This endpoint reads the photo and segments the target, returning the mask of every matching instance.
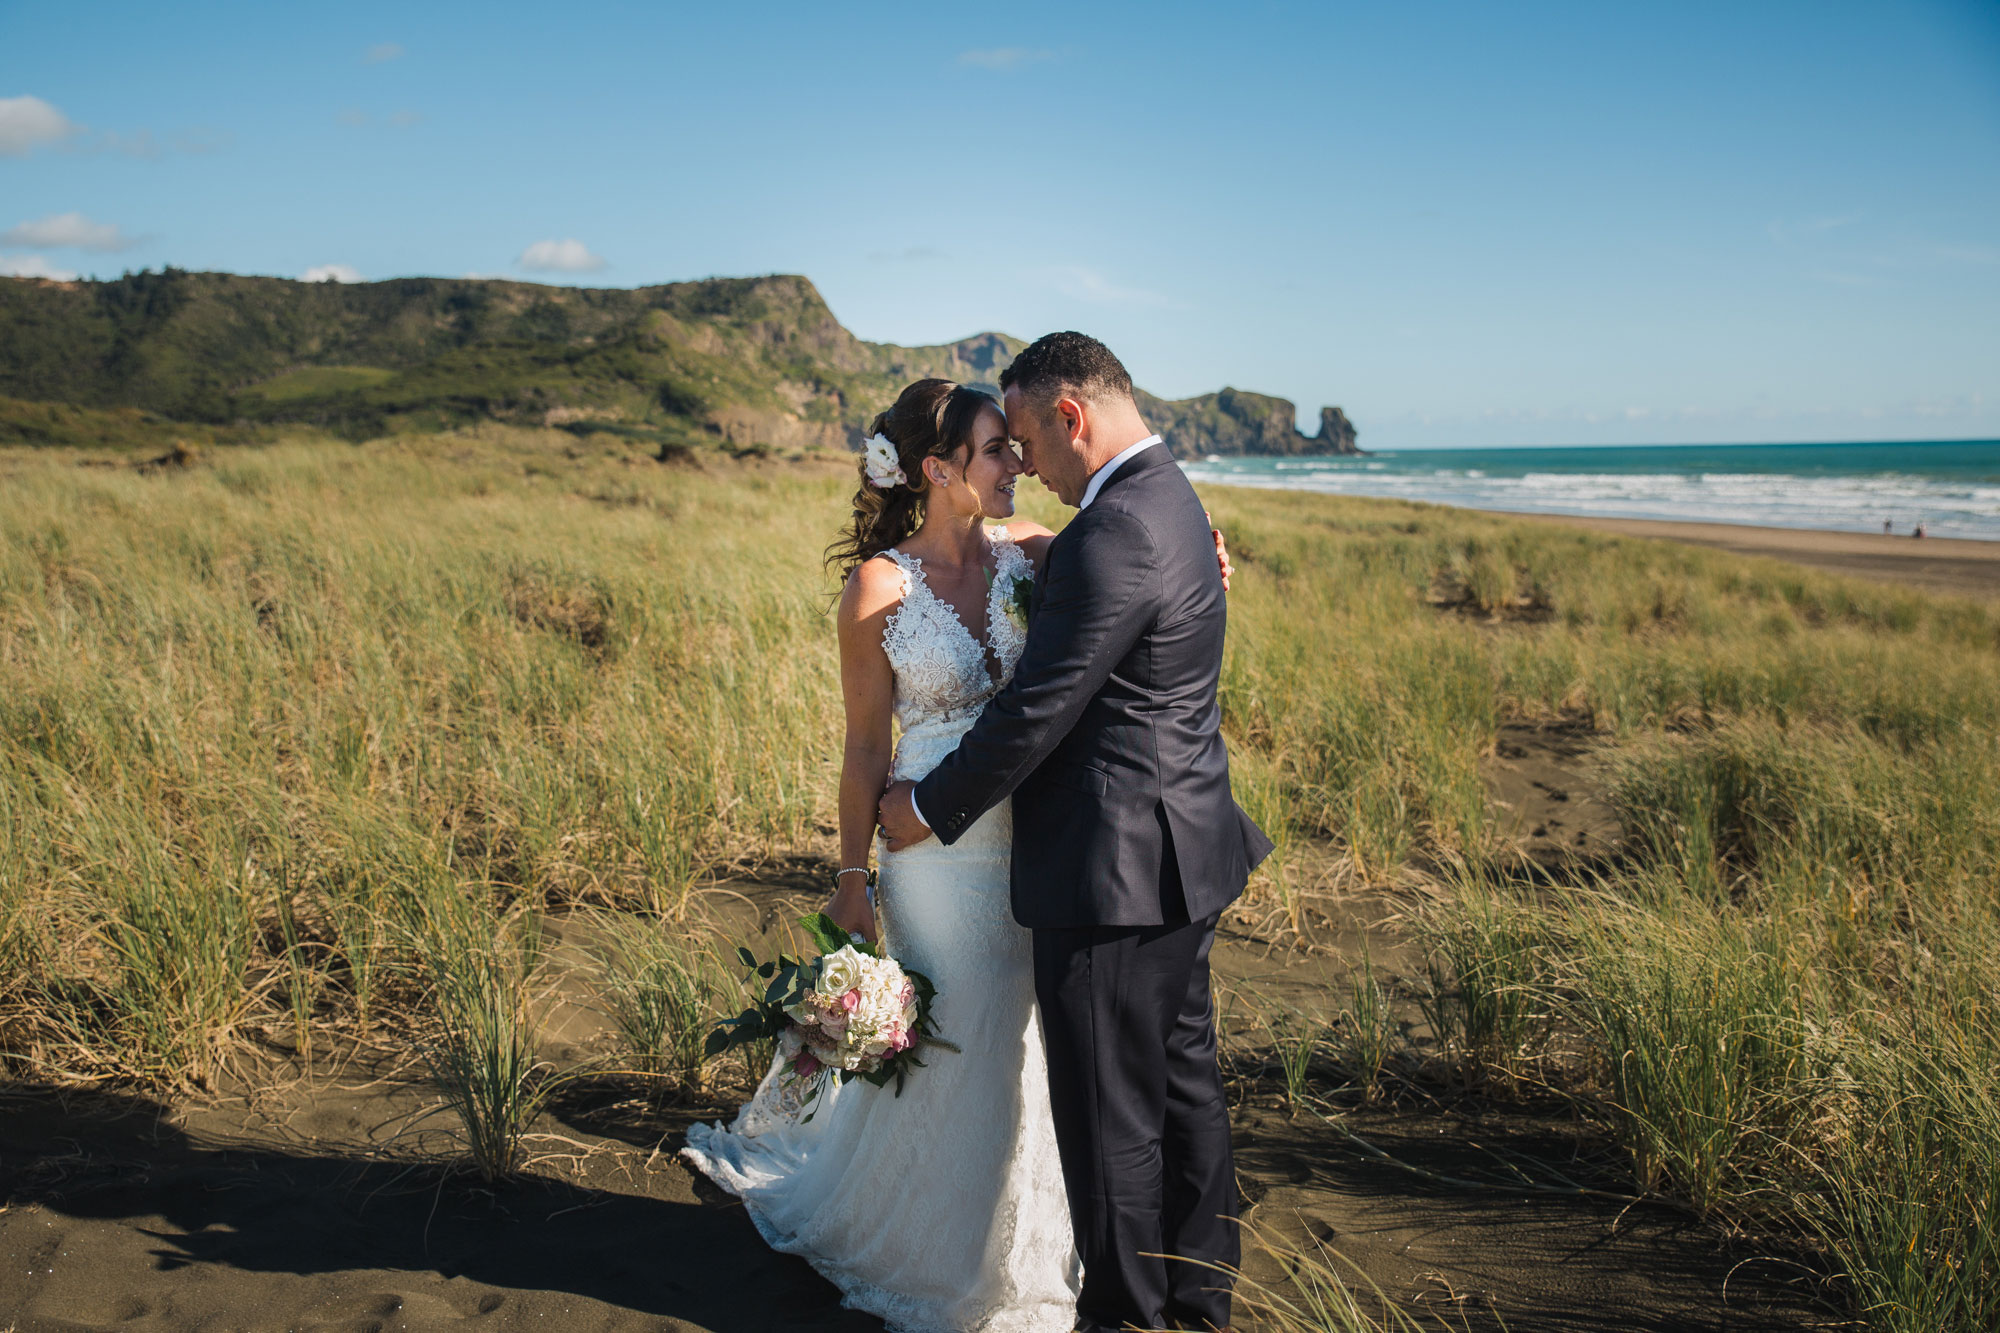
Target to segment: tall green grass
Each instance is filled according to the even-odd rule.
[[[662,467],[615,439],[491,429],[361,446],[301,441],[145,474],[50,450],[0,456],[0,1050],[15,1074],[198,1082],[212,1077],[252,1024],[365,1033],[391,1015],[457,1037],[462,1116],[493,1170],[505,1169],[542,1084],[519,1020],[531,951],[515,931],[544,910],[632,910],[677,932],[702,875],[786,854],[831,854],[841,708],[821,549],[845,514],[853,476],[840,468]],[[1238,794],[1281,848],[1254,887],[1297,921],[1320,875],[1384,882],[1426,872],[1447,891],[1427,929],[1429,1026],[1483,1093],[1565,1078],[1626,1148],[1635,1180],[1699,1209],[1824,1239],[1876,1329],[1990,1326],[1998,1127],[1990,1095],[2000,942],[2000,612],[1992,605],[1809,573],[1781,564],[1416,505],[1217,489],[1206,496],[1238,559],[1221,701]],[[1628,855],[1587,884],[1522,891],[1480,773],[1502,720],[1539,718],[1592,729],[1613,754]],[[1355,994],[1328,1052],[1358,1083],[1379,1079],[1390,1029],[1374,989]],[[698,1079],[664,1036],[645,1044],[676,1078]],[[674,1031],[678,1019],[634,1012],[633,1031]],[[1030,516],[1060,522],[1054,502],[1033,492]]]
[[[589,947],[598,973],[594,984],[601,1002],[621,1038],[623,1052],[638,1073],[668,1079],[676,1092],[697,1090],[706,1061],[705,1045],[725,993],[712,958],[668,923],[643,915],[603,911],[589,918],[594,937]]]
[[[301,950],[272,915],[281,883],[327,935],[310,953],[330,1000],[365,1023],[374,1017],[395,944],[383,928],[424,895],[493,890],[510,903],[616,903],[674,916],[703,872],[810,845],[831,816],[826,766],[840,718],[816,547],[773,540],[774,524],[818,501],[825,482],[777,473],[708,480],[567,457],[542,441],[512,436],[420,446],[275,448],[174,475],[80,467],[52,458],[6,458],[0,521],[0,860],[0,918],[36,922],[34,930],[0,939],[20,1022],[7,1049],[53,1072],[111,1069],[163,1080],[206,1077],[247,1008],[296,996]]]
[[[1517,991],[1558,1017],[1539,1053],[1560,1060],[1559,1034],[1580,1037],[1589,1056],[1557,1073],[1627,1149],[1635,1184],[1743,1226],[1812,1237],[1835,1261],[1868,1328],[1981,1330],[2000,1324],[2000,1114],[1993,1073],[2000,1065],[2000,803],[2000,757],[1992,736],[1963,732],[1892,744],[1830,721],[1786,724],[1752,715],[1681,734],[1637,738],[1623,758],[1615,794],[1633,838],[1632,863],[1596,884],[1532,897],[1492,883],[1443,909],[1471,976],[1517,968],[1525,950],[1487,930],[1495,899],[1542,929],[1545,975],[1517,980]]]
[[[2000,622],[1995,606],[1814,574],[1771,562],[1402,506],[1217,491],[1209,500],[1240,554],[1223,696],[1234,761],[1263,818],[1300,837],[1333,836],[1374,876],[1411,857],[1435,867],[1448,891],[1421,927],[1429,963],[1419,997],[1438,1050],[1485,1094],[1555,1084],[1579,1099],[1626,1148],[1636,1184],[1741,1225],[1807,1235],[1827,1248],[1867,1326],[1887,1331],[2000,1327],[2000,1188],[1993,1080],[2000,941]],[[1582,873],[1568,889],[1518,885],[1478,788],[1477,765],[1500,717],[1589,723],[1616,757],[1615,798],[1628,834],[1627,860]]]
[[[522,1163],[524,1138],[557,1087],[557,1072],[542,1059],[535,1036],[534,989],[541,957],[540,920],[533,912],[496,913],[474,896],[440,892],[413,898],[405,926],[408,949],[428,990],[433,1021],[419,1045],[435,1083],[460,1123],[468,1162],[489,1182],[514,1172]]]

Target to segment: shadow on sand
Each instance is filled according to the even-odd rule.
[[[677,1166],[587,1185],[536,1176],[490,1188],[430,1167],[273,1149],[269,1144],[199,1144],[169,1124],[164,1105],[132,1094],[15,1088],[0,1098],[0,1186],[8,1204],[0,1222],[0,1308],[20,1316],[19,1329],[72,1328],[145,1319],[145,1327],[209,1326],[434,1327],[476,1318],[482,1327],[880,1330],[880,1322],[839,1308],[835,1290],[799,1260],[768,1251],[739,1207],[697,1201]]]

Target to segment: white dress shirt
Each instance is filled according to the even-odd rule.
[[[1126,462],[1148,448],[1163,442],[1161,437],[1157,432],[1129,446],[1106,462],[1091,476],[1078,505],[1079,512],[1087,508],[1115,472]],[[912,791],[910,798],[911,809],[918,821],[928,829],[932,826],[921,810]]]
[[[1131,445],[1110,459],[1091,476],[1078,506],[1079,512],[1088,508],[1099,492],[1117,470],[1130,459],[1151,446],[1162,443],[1162,437],[1156,433]]]

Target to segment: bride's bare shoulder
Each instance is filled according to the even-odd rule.
[[[1021,549],[1038,571],[1054,533],[1043,525],[1026,520],[1011,520],[1005,525],[1008,536]]]
[[[903,572],[896,562],[885,555],[878,555],[858,565],[849,576],[842,593],[838,616],[842,623],[861,623],[885,616],[904,598],[906,587]]]

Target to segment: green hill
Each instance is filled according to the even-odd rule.
[[[708,444],[741,450],[852,446],[865,422],[909,380],[930,374],[989,386],[1024,343],[996,332],[916,349],[863,342],[841,326],[809,280],[794,276],[707,280],[633,289],[565,288],[502,280],[414,278],[348,285],[166,269],[95,283],[0,278],[0,443],[93,442],[131,428],[148,437],[183,426],[226,441],[285,424],[307,425],[355,438],[491,420],[631,435],[668,448]],[[1189,453],[1352,452],[1353,429],[1331,408],[1317,438],[1298,435],[1289,401],[1227,389],[1185,401],[1141,395],[1150,419]]]

